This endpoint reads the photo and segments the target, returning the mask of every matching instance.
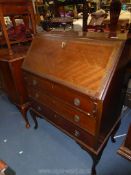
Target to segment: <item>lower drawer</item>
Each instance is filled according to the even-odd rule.
[[[82,129],[73,124],[56,113],[49,108],[43,105],[36,103],[38,102],[33,101],[32,104],[32,110],[38,114],[39,116],[43,116],[51,123],[64,132],[68,135],[70,136],[79,143],[84,145],[85,146],[93,148],[94,146],[94,141],[95,137],[87,132],[86,132]]]
[[[93,135],[95,135],[96,127],[96,117],[94,116],[89,116],[81,111],[80,111],[76,108],[74,108],[69,105],[68,105],[59,99],[49,95],[43,92],[37,92],[39,91],[32,88],[30,88],[30,98],[31,98],[35,101],[36,101],[41,104],[43,104],[51,109],[58,114],[63,117],[67,120],[68,120],[79,127]]]

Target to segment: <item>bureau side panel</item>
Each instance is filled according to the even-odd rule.
[[[3,89],[7,94],[10,100],[17,105],[21,105],[27,102],[27,94],[26,92],[24,83],[21,69],[21,65],[23,61],[23,58],[19,58],[21,59],[15,59],[10,62],[11,61],[7,61],[1,60],[0,63],[0,71],[2,79],[3,85]]]
[[[113,74],[111,78],[110,77],[110,82],[108,86],[106,87],[105,94],[103,97],[103,107],[101,120],[100,125],[100,135],[102,139],[106,139],[105,138],[113,128],[118,120],[120,116],[121,111],[123,104],[124,98],[124,94],[122,90],[123,90],[124,86],[124,80],[126,67],[127,63],[127,59],[128,49],[125,44],[125,46],[117,64],[114,68]]]

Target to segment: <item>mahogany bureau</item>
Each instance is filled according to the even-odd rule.
[[[33,40],[33,41],[22,66],[26,87],[28,92],[29,100],[31,103],[30,111],[35,123],[36,129],[38,125],[37,121],[37,117],[43,117],[48,121],[75,140],[82,148],[89,152],[93,160],[92,175],[96,173],[95,167],[100,159],[104,148],[110,136],[113,136],[120,123],[120,115],[122,104],[122,91],[125,66],[127,61],[125,55],[125,42],[118,40],[108,40],[90,39],[83,37],[79,37],[75,35],[69,36],[57,34],[37,34]]]

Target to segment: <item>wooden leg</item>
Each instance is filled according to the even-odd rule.
[[[91,172],[91,175],[96,175],[96,167],[99,162],[100,158],[98,158],[98,156],[93,155],[91,156],[93,161]]]
[[[19,106],[18,107],[26,123],[26,128],[29,128],[30,126],[27,116],[27,112],[29,108],[29,104],[25,104],[27,105]]]
[[[87,149],[87,148],[77,142],[76,143],[80,145],[80,147],[86,151],[87,152],[88,152],[91,157],[93,161],[92,167],[91,170],[91,175],[96,175],[97,174],[96,169],[96,167],[100,160],[104,150],[107,144],[109,139],[108,139],[103,146],[103,147],[99,153],[98,155],[97,155],[92,152],[88,150]]]
[[[96,167],[100,160],[104,150],[108,142],[108,140],[107,140],[104,145],[102,149],[101,150],[98,155],[92,154],[94,153],[88,153],[91,155],[93,162],[91,171],[91,175],[96,175],[97,174],[96,171]]]
[[[38,123],[36,117],[37,119],[37,114],[32,110],[30,110],[30,113],[33,120],[35,124],[34,129],[37,129],[38,127]]]
[[[121,122],[121,120],[120,120],[113,131],[111,135],[111,140],[114,144],[116,141],[114,137],[120,126]]]

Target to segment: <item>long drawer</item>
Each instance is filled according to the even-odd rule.
[[[70,122],[62,117],[58,114],[56,113],[51,109],[44,105],[33,100],[32,101],[32,110],[38,114],[40,116],[47,119],[47,120],[58,128],[63,131],[67,134],[75,139],[78,143],[83,144],[85,145],[83,146],[87,146],[92,148],[91,149],[93,148],[95,144],[94,143],[95,137],[82,129],[75,125]],[[39,109],[39,108],[41,108],[40,112]]]
[[[97,102],[93,100],[89,97],[88,96],[71,89],[62,85],[58,84],[54,82],[37,76],[30,73],[24,72],[24,78],[26,82],[27,86],[34,86],[32,87],[37,89],[37,90],[46,92],[58,98],[59,98],[65,102],[63,103],[67,103],[87,113],[88,116],[95,116],[97,112]]]
[[[71,121],[73,123],[81,128],[85,130],[93,135],[95,135],[96,127],[96,118],[94,117],[89,116],[82,112],[64,103],[58,99],[49,95],[44,92],[38,91],[39,90],[32,88],[34,87],[29,87],[28,90],[29,97],[33,99],[39,103],[44,105],[50,108],[57,113],[63,117],[67,120]],[[37,110],[40,112],[41,110],[40,106]]]

